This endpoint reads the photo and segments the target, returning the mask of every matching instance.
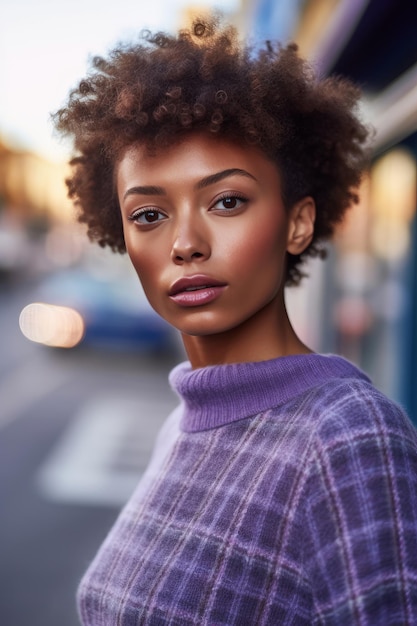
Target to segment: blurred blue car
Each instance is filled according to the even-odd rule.
[[[56,271],[43,279],[36,293],[36,298],[38,302],[68,307],[78,312],[82,317],[84,324],[84,336],[80,344],[122,350],[165,351],[175,351],[180,347],[176,331],[157,315],[148,303],[139,281],[127,258],[112,255],[111,263],[105,262],[106,256],[93,263],[84,263],[79,266]]]

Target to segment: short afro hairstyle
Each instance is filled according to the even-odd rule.
[[[358,114],[360,90],[348,80],[338,77],[317,77],[308,63],[300,58],[295,43],[284,46],[267,41],[260,47],[240,42],[236,29],[215,17],[195,21],[192,27],[176,34],[142,32],[138,43],[120,44],[108,54],[108,58],[96,57],[92,59],[90,72],[69,95],[66,105],[52,116],[58,132],[72,138],[75,154],[71,162],[72,174],[67,183],[70,197],[78,208],[78,221],[87,224],[89,238],[120,253],[126,251],[114,173],[118,160],[128,146],[140,142],[151,149],[174,144],[189,132],[202,131],[256,146],[277,164],[282,176],[284,205],[288,208],[304,196],[313,196],[317,209],[314,238],[306,250],[299,256],[288,255],[286,285],[298,284],[303,276],[300,266],[308,256],[324,255],[322,242],[329,239],[350,205],[358,200],[357,190],[367,159],[369,130],[361,121]]]

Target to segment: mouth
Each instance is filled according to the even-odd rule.
[[[169,294],[171,300],[181,307],[197,307],[211,303],[219,297],[227,286],[226,283],[201,275],[196,275],[189,277],[184,277],[175,282],[171,287]]]
[[[175,282],[171,287],[169,291],[169,296],[175,296],[181,293],[193,292],[197,291],[226,286],[224,282],[219,281],[206,276],[196,276],[184,277]]]

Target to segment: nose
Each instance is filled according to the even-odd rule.
[[[179,264],[188,263],[196,261],[203,261],[210,258],[211,250],[207,233],[204,227],[195,216],[191,216],[186,219],[181,219],[177,227],[173,242],[171,256],[174,263]]]

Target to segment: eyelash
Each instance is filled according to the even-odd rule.
[[[167,217],[164,213],[158,209],[147,208],[139,209],[132,214],[128,216],[128,220],[134,222],[138,223],[142,225],[152,225],[163,220],[156,219],[155,221],[145,222],[139,222],[139,218],[144,215],[148,213],[153,213]]]
[[[163,212],[156,208],[155,209],[149,208],[143,208],[138,210],[128,216],[128,220],[145,226],[150,226],[163,220],[158,219],[148,222],[139,222],[140,217],[150,213],[166,216]],[[214,201],[209,210],[216,210],[215,208],[217,204],[225,200],[238,200],[244,204],[248,202],[248,198],[242,194],[226,192]],[[241,208],[241,206],[228,208],[217,209],[228,213],[233,213]]]
[[[220,202],[227,200],[236,200],[240,201],[244,204],[248,202],[248,198],[242,194],[234,192],[233,193],[229,192],[225,192],[225,193],[219,196],[212,205],[211,210]],[[231,213],[238,210],[242,207],[240,206],[238,207],[233,207],[229,209],[225,207],[221,210]]]

